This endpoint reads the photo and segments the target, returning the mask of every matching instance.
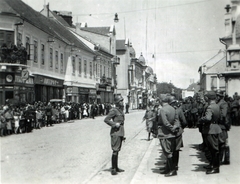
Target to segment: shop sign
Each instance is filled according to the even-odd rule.
[[[79,95],[80,94],[88,94],[89,93],[89,89],[83,88],[78,88]]]
[[[16,75],[15,78],[15,83],[21,83],[30,84],[34,84],[33,78],[28,78],[27,80],[23,80],[21,77]]]
[[[34,82],[36,83],[34,84],[40,84],[52,86],[57,86],[62,87],[63,85],[63,81],[61,80],[51,78],[40,76],[35,76]]]
[[[92,94],[96,94],[96,90],[94,89],[90,89],[89,93]]]

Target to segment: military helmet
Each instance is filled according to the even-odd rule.
[[[116,104],[120,102],[121,101],[123,101],[123,97],[120,95],[116,95],[114,99],[114,103]]]
[[[169,96],[168,99],[168,103],[171,104],[175,102],[176,102],[176,100],[174,96]]]

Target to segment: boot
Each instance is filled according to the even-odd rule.
[[[219,173],[220,172],[219,168],[220,166],[219,153],[217,153],[219,152],[215,153],[213,160],[213,168],[210,169],[206,171],[206,174],[212,174]]]
[[[177,172],[174,167],[173,158],[167,158],[167,161],[169,166],[170,172],[166,174],[165,173],[165,177],[176,176],[177,174]]]
[[[119,172],[124,172],[125,170],[119,168],[118,165],[118,153],[116,156],[116,171]]]
[[[231,164],[230,163],[230,150],[229,146],[226,146],[225,149],[225,153],[224,162],[223,160],[222,164],[227,165]]]
[[[179,151],[174,151],[173,154],[173,161],[174,167],[177,171],[178,169],[179,155]]]
[[[113,175],[117,175],[117,173],[116,169],[117,167],[116,168],[117,161],[117,156],[116,155],[112,155],[112,167],[111,174]]]
[[[225,146],[223,145],[219,147],[219,156],[220,164],[222,164],[225,151]]]

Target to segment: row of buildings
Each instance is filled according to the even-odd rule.
[[[49,5],[44,5],[43,9],[39,12],[35,11],[29,6],[20,0],[0,0],[0,44],[1,48],[0,52],[1,56],[0,63],[0,105],[6,104],[6,100],[11,100],[15,102],[32,103],[36,101],[47,102],[52,99],[63,99],[63,101],[68,101],[81,103],[86,102],[90,103],[94,101],[98,103],[112,103],[115,95],[121,93],[125,100],[132,109],[146,106],[147,98],[153,94],[156,90],[157,78],[151,67],[147,66],[143,56],[136,58],[135,51],[129,39],[117,40],[115,26],[101,27],[88,27],[86,23],[79,23],[73,24],[71,12],[55,11],[51,11]]]
[[[206,61],[200,66],[198,71],[200,75],[199,86],[194,85],[190,85],[188,90],[183,90],[183,97],[185,93],[191,96],[199,92],[201,93],[205,91],[222,91],[231,98],[236,93],[240,94],[240,0],[231,0],[231,5],[226,5],[226,11],[224,19],[225,31],[225,36],[219,39],[219,44],[223,44],[226,48],[224,50],[220,50],[216,55]]]

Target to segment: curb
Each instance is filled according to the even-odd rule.
[[[154,138],[153,139],[151,143],[148,148],[148,149],[144,155],[144,156],[140,163],[138,168],[135,173],[130,183],[131,184],[137,184],[141,183],[142,179],[143,174],[144,176],[144,171],[146,168],[147,164],[149,160],[149,158],[155,145],[156,145],[156,140],[158,139]]]

